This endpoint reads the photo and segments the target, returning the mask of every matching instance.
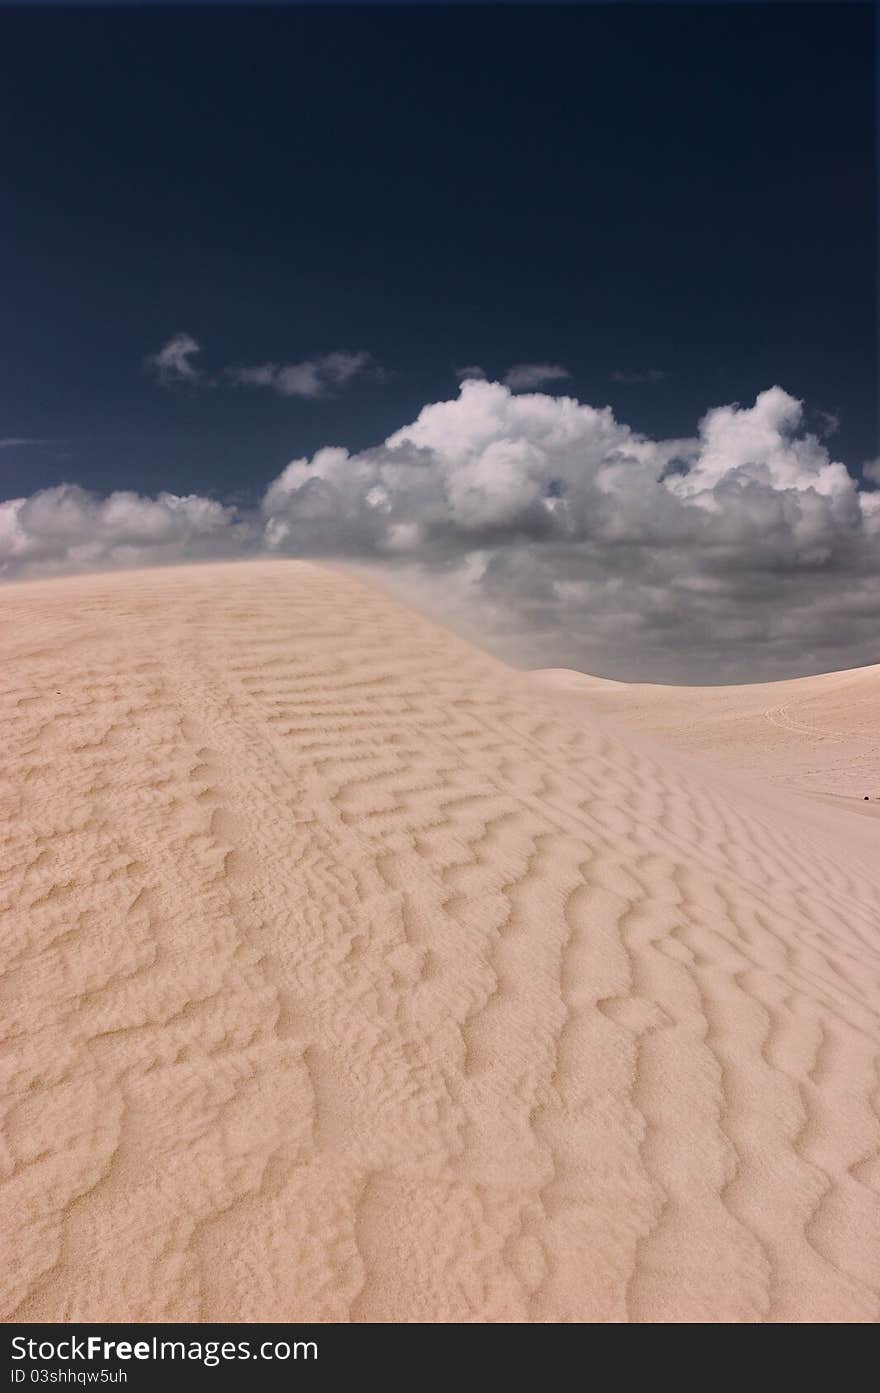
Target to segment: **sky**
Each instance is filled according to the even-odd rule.
[[[674,6],[0,9],[2,314],[0,349],[0,574],[10,579],[69,570],[270,551],[376,563],[411,594],[514,660],[648,680],[749,680],[880,660],[880,471],[877,432],[877,214],[874,8],[841,3]]]

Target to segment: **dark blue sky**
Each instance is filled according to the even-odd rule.
[[[50,443],[0,450],[3,497],[69,479],[97,489],[260,490],[290,458],[330,442],[363,448],[412,418],[423,404],[455,393],[454,368],[476,362],[493,374],[521,361],[564,363],[575,394],[654,434],[688,434],[709,405],[742,400],[775,382],[841,422],[830,448],[853,467],[877,452],[876,205],[873,14],[870,5],[738,6],[60,10],[0,10],[3,317],[0,323],[0,438],[35,437]],[[143,358],[181,329],[201,341],[207,371],[236,363],[293,362],[336,350],[369,350],[388,371],[387,381],[357,380],[335,398],[300,401],[246,388],[161,389],[143,369]],[[663,379],[622,383],[613,376],[655,370]]]

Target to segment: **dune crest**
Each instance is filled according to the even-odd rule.
[[[608,732],[520,675],[354,580],[302,562],[252,562],[24,583],[0,591],[4,659],[0,711],[10,776],[3,798],[1,1227],[12,1243],[0,1277],[0,1308],[6,1320],[875,1321],[880,1313],[880,874],[867,823],[825,807],[803,820],[795,797],[764,804]]]

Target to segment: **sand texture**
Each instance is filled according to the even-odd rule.
[[[548,687],[582,701],[572,714],[593,719],[609,718],[618,726],[656,738],[668,746],[816,798],[871,816],[880,816],[880,665],[798,679],[740,686],[688,687],[609,681],[570,670],[550,669],[532,674]]]
[[[880,1313],[880,863],[877,821],[693,760],[592,720],[583,705],[515,672],[351,578],[298,562],[258,562],[14,584],[1,590],[3,758],[0,1228],[8,1255],[0,1268],[0,1309],[7,1320],[875,1321]],[[845,717],[851,698],[828,681],[828,693]]]

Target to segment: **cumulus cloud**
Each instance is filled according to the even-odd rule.
[[[593,408],[567,396],[517,395],[504,385],[469,379],[454,400],[432,404],[378,447],[355,454],[334,447],[292,462],[267,491],[263,503],[267,545],[281,552],[385,559],[410,594],[419,593],[441,613],[466,616],[506,654],[535,665],[572,665],[629,678],[664,680],[738,680],[870,661],[880,656],[876,635],[880,609],[880,495],[864,490],[816,437],[803,430],[803,405],[777,386],[761,394],[753,405],[710,409],[692,438],[654,441],[617,420],[610,408]]]
[[[532,391],[548,383],[569,378],[571,374],[567,369],[559,365],[541,363],[537,364],[521,364],[511,367],[504,376],[503,383],[514,391]]]
[[[573,666],[627,679],[736,681],[853,665],[880,659],[880,491],[860,485],[804,425],[803,404],[777,386],[761,393],[753,405],[718,406],[705,413],[693,437],[655,441],[617,420],[611,409],[539,393],[519,395],[503,384],[468,377],[453,400],[434,403],[376,447],[355,453],[334,446],[292,461],[268,487],[258,510],[238,511],[205,499],[116,495],[102,501],[75,489],[51,490],[0,508],[0,558],[8,574],[128,562],[128,557],[228,554],[261,548],[276,554],[340,558],[382,567],[390,582],[446,620],[471,629],[502,654],[530,666]]]
[[[239,385],[271,388],[281,396],[311,398],[325,396],[334,389],[345,385],[354,378],[368,373],[377,375],[379,371],[371,354],[363,351],[353,352],[338,351],[313,359],[293,364],[281,365],[271,363],[228,370],[228,378]]]
[[[152,499],[130,491],[117,491],[103,498],[74,485],[64,484],[21,498],[0,503],[0,574],[6,577],[48,575],[70,571],[165,563],[211,556],[237,555],[256,543],[258,535],[253,523],[219,502],[199,495],[182,496],[164,492]]]
[[[167,386],[183,384],[194,384],[203,376],[192,361],[201,350],[199,343],[189,334],[181,332],[176,334],[161,347],[158,352],[148,357],[147,362],[161,384]]]

